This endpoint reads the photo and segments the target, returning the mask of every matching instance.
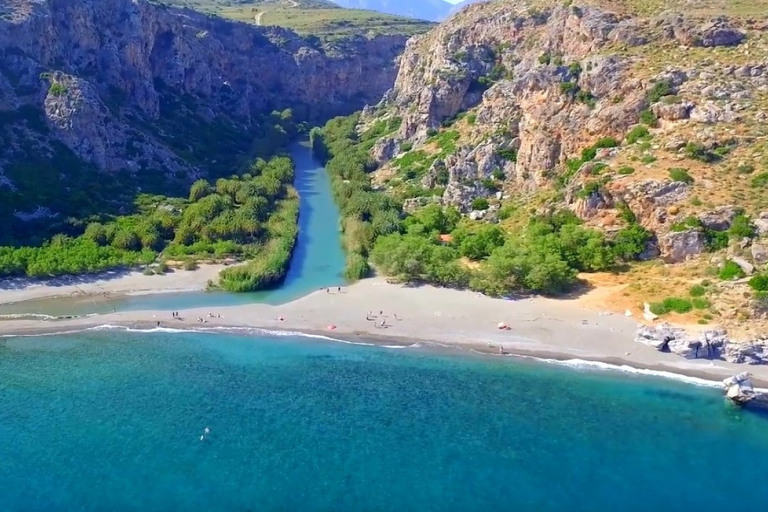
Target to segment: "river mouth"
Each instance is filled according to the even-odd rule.
[[[76,316],[111,313],[115,311],[156,310],[175,310],[207,307],[211,308],[259,303],[280,304],[292,301],[321,288],[343,285],[345,281],[342,275],[345,261],[339,230],[339,211],[332,197],[330,179],[324,167],[313,155],[308,140],[297,140],[290,145],[290,154],[295,166],[294,186],[300,196],[299,232],[297,241],[285,279],[279,287],[272,290],[249,293],[234,293],[219,291],[200,291],[142,294],[122,294],[118,296],[104,296],[86,295],[78,297],[60,297],[39,299],[4,305],[0,305],[0,319],[24,315]]]

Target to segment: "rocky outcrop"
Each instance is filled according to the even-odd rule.
[[[768,342],[755,340],[751,342],[739,344],[730,344],[725,347],[724,356],[725,360],[732,363],[738,363],[755,365],[768,364]]]
[[[224,118],[248,127],[273,109],[293,108],[296,118],[317,120],[361,108],[366,102],[373,103],[393,84],[397,69],[396,58],[405,45],[405,36],[353,37],[324,46],[281,28],[255,26],[206,15],[187,9],[176,9],[141,0],[20,0],[10,3],[0,22],[0,44],[5,50],[0,82],[0,110],[14,110],[22,107],[43,109],[52,135],[85,160],[105,169],[187,171],[191,166],[146,133],[144,126],[150,125],[170,108],[211,121]]]
[[[664,324],[657,326],[639,326],[635,341],[651,346],[659,351],[673,353],[688,359],[702,358],[707,359],[720,357],[723,351],[729,344],[727,334],[724,330],[706,330],[697,335],[693,335],[682,328],[672,326],[668,324]]]
[[[741,209],[732,205],[724,205],[716,208],[715,210],[706,212],[699,215],[699,219],[704,227],[716,231],[725,231],[729,229],[734,219],[741,213]]]
[[[709,359],[722,359],[731,363],[757,365],[768,364],[768,340],[762,338],[742,343],[731,342],[725,329],[710,329],[695,333],[690,332],[683,328],[664,323],[656,326],[639,326],[637,332],[635,341],[648,345],[659,351],[673,353],[688,359],[704,358]]]
[[[679,263],[704,252],[706,248],[706,240],[705,236],[700,230],[694,229],[678,232],[670,232],[663,236],[659,237],[659,246],[662,258],[668,263]]]
[[[506,1],[473,6],[461,19],[452,19],[425,35],[413,38],[407,45],[394,88],[386,96],[378,108],[398,111],[404,119],[397,137],[418,143],[426,139],[429,130],[437,128],[441,122],[470,107],[477,107],[477,126],[493,126],[505,132],[504,141],[517,147],[516,169],[509,179],[528,188],[542,186],[554,168],[600,137],[612,136],[620,138],[636,120],[645,103],[642,84],[628,78],[628,63],[612,56],[597,55],[596,50],[609,43],[643,44],[644,40],[634,36],[640,29],[631,21],[591,7],[581,7],[578,13],[561,5],[547,11],[522,15]],[[541,63],[542,54],[568,56],[562,64]],[[563,83],[571,81],[585,92],[579,96],[563,92]],[[622,102],[610,101],[614,97],[622,97]],[[536,39],[537,45],[523,44]]]
[[[755,399],[757,394],[751,381],[752,374],[745,372],[741,373],[725,379],[723,381],[726,391],[726,397],[732,402],[738,405],[743,405]]]

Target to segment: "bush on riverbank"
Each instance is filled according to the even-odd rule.
[[[136,201],[138,213],[116,217],[106,222],[91,222],[79,237],[55,236],[41,247],[0,247],[0,275],[21,275],[40,277],[98,271],[118,267],[152,263],[161,252],[167,259],[207,258],[246,257],[259,254],[272,238],[295,237],[298,200],[290,187],[294,174],[292,161],[286,157],[276,157],[268,162],[260,159],[253,163],[247,173],[226,179],[220,179],[214,184],[201,180],[192,185],[189,196],[191,200],[148,195],[139,196]]]
[[[338,117],[331,120],[321,129],[314,129],[309,133],[313,152],[319,158],[326,161],[326,168],[331,178],[333,196],[341,211],[342,243],[348,255],[344,275],[353,280],[366,277],[369,272],[367,260],[377,236],[399,232],[401,228],[401,208],[387,195],[373,191],[368,174],[375,167],[363,145],[370,140],[358,138],[355,130],[359,118],[357,114],[348,117]],[[375,131],[377,136],[381,136],[389,132],[378,126]]]

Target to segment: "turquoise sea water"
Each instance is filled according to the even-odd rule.
[[[342,274],[345,262],[339,231],[339,213],[331,193],[330,180],[324,167],[313,156],[307,142],[295,142],[289,149],[296,169],[295,187],[300,195],[299,235],[286,279],[278,289],[264,292],[241,294],[221,292],[187,292],[183,293],[129,296],[107,301],[88,298],[77,300],[50,299],[0,306],[0,315],[31,313],[53,315],[79,315],[111,312],[113,307],[119,311],[142,310],[176,310],[209,306],[213,308],[262,302],[273,304],[286,303],[323,287],[344,285]]]
[[[491,511],[684,511],[761,510],[768,502],[768,487],[759,482],[768,472],[768,419],[725,405],[720,391],[669,381],[603,372],[587,372],[517,360],[430,351],[418,348],[392,349],[299,338],[189,333],[94,331],[63,336],[0,339],[0,511],[110,510],[303,511]],[[206,426],[212,431],[203,442],[199,438]]]

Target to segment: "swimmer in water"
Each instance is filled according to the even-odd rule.
[[[210,430],[207,426],[204,430],[204,434],[206,435],[210,433]]]

